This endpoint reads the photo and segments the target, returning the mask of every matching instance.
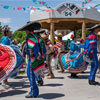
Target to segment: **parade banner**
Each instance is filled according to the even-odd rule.
[[[84,0],[86,1],[82,2],[82,7],[83,7],[87,4],[91,2],[93,0]]]
[[[20,10],[18,11],[25,10],[23,11],[28,10],[38,10],[46,12],[49,12],[53,10],[54,9],[41,8],[38,7],[38,8],[32,6],[24,7],[16,7],[10,6],[0,5],[0,7],[5,8],[3,9],[14,10]]]
[[[36,5],[40,5],[39,4],[47,7],[48,8],[52,8],[50,7],[48,7],[48,6],[46,2],[42,1],[34,0],[33,1]]]
[[[9,6],[7,5],[1,5],[0,3],[0,7],[5,8],[3,9],[14,10],[20,10],[18,11],[25,10],[23,11],[28,10],[38,10],[42,11],[49,12],[53,10],[52,8],[47,6],[47,3],[43,1],[33,0],[32,1],[37,5],[41,4],[42,5],[46,7],[44,8],[31,6],[23,7],[18,6],[20,7]]]
[[[31,10],[39,10],[44,12],[48,12],[53,11],[53,9],[47,5],[47,3],[43,1],[33,0],[32,0],[36,5],[40,5],[39,4],[44,6],[47,8],[36,7],[32,6],[22,7],[18,6],[20,7],[17,7],[5,5],[0,4],[0,8],[1,7],[5,9],[12,10],[16,10],[20,11],[24,10],[22,11]],[[82,2],[82,7],[79,9],[77,9],[77,6],[75,10],[76,10],[76,14],[80,11],[85,11],[91,8],[96,8],[100,6],[100,3],[95,5],[94,7],[89,7],[85,8],[85,5],[91,2],[93,0],[84,0],[86,1]],[[75,9],[74,4],[73,6],[68,8],[69,7],[66,8],[70,9],[71,9],[71,12],[67,13],[69,12],[66,13],[65,11],[65,15],[72,15],[72,10],[74,7]],[[65,9],[66,9],[65,5],[64,7],[63,5],[62,7],[58,9],[59,14],[60,13]]]

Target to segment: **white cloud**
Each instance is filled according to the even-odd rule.
[[[6,24],[11,22],[11,18],[0,18],[0,22]]]

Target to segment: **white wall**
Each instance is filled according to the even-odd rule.
[[[62,40],[65,40],[72,39],[70,38],[73,33],[74,35],[74,32],[72,32],[68,34],[63,37]]]

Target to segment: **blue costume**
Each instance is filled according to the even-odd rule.
[[[29,95],[34,96],[32,97],[37,97],[39,93],[39,91],[38,87],[36,83],[36,77],[33,71],[33,69],[31,65],[31,58],[30,57],[31,53],[29,49],[28,43],[26,42],[26,52],[29,57],[28,61],[27,70],[27,75],[30,83],[30,87],[31,89],[29,93]],[[36,52],[35,48],[39,47],[36,45],[35,45],[32,51],[33,52],[35,57],[38,57],[38,51],[39,53],[38,49],[39,50],[38,48]],[[29,39],[27,37],[27,40],[26,41]]]
[[[98,64],[97,50],[97,37],[95,33],[91,33],[88,37],[84,45],[85,53],[84,51],[85,55],[86,55],[90,58],[91,62],[91,66],[90,75],[88,79],[92,81],[95,81],[95,76],[98,68],[99,62]]]
[[[31,89],[29,93],[29,95],[33,97],[37,97],[39,93],[39,90],[36,83],[36,79],[38,81],[40,81],[43,79],[39,76],[43,73],[42,72],[45,68],[44,57],[45,59],[44,54],[46,53],[46,49],[43,41],[37,34],[32,33],[28,33],[26,40],[26,50],[27,54],[29,57],[27,71],[27,75],[29,79]],[[40,57],[40,60],[37,59],[37,57]]]
[[[24,59],[20,50],[18,46],[11,44],[10,46],[12,47],[15,52],[17,60],[16,65],[14,69],[10,75],[10,77],[17,77],[17,76],[19,72],[20,67],[24,60]]]
[[[27,74],[30,84],[31,89],[29,93],[31,96],[36,97],[38,96],[39,92],[39,90],[36,83],[35,79],[35,75],[33,71],[33,68],[31,66],[31,60],[29,58],[27,69]]]
[[[76,45],[74,40],[72,40],[70,44],[70,50],[74,52],[74,51],[78,50],[78,46]]]
[[[80,48],[76,45],[74,40],[72,40],[70,44],[70,51],[62,57],[62,62],[66,70],[67,69],[69,72],[74,73],[78,73],[83,71],[87,68],[86,67],[83,61],[83,55],[80,51]],[[65,61],[67,61],[66,58],[69,59],[70,60],[69,63],[71,65],[68,65],[68,62]],[[67,57],[68,57],[69,58],[67,58]]]
[[[4,45],[11,45],[11,40],[8,36],[4,36],[2,37],[0,42]]]
[[[74,59],[75,58],[80,54],[80,50],[78,46],[76,45],[74,40],[72,40],[70,44],[70,50],[71,54],[70,55],[70,59]],[[82,63],[83,65],[83,56],[80,57],[80,58],[70,62],[70,66],[73,67],[77,67],[81,65]],[[79,62],[80,62],[80,63],[79,64]]]

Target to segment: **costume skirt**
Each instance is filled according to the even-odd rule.
[[[1,81],[8,77],[9,75],[14,69],[16,65],[16,55],[13,49],[9,46],[0,44],[0,81]]]
[[[64,55],[64,57],[63,55],[61,59],[65,69],[69,72],[72,73],[79,73],[87,69],[87,67],[85,61],[83,59],[83,54],[81,53],[74,53],[70,55],[69,55],[68,59],[70,60],[66,60],[66,57],[68,53]]]
[[[15,52],[16,56],[16,65],[13,70],[10,74],[9,77],[16,77],[18,74],[20,67],[24,60],[21,52],[20,51],[19,47],[18,47],[15,45],[11,45],[11,46]]]

